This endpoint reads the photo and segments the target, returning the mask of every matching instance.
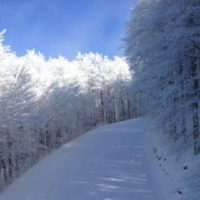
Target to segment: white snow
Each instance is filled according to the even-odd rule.
[[[87,133],[63,146],[45,159],[38,163],[6,189],[0,196],[0,200],[89,200],[93,200],[97,199],[102,200],[166,200],[162,194],[163,188],[160,188],[160,184],[157,180],[157,175],[154,169],[150,153],[151,149],[146,136],[147,135],[149,123],[141,118],[140,119],[130,120],[110,125],[103,126]]]

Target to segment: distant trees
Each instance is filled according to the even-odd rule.
[[[200,4],[199,0],[183,0],[179,1],[169,0],[150,0],[148,1],[139,1],[133,10],[133,16],[128,25],[127,35],[125,40],[126,46],[126,54],[128,63],[134,71],[134,82],[133,91],[136,97],[135,101],[141,101],[139,110],[143,109],[142,113],[147,113],[155,118],[159,126],[163,131],[163,133],[171,136],[174,140],[181,139],[185,142],[194,141],[194,154],[200,153],[200,87],[199,83],[200,77]]]
[[[70,62],[63,57],[53,59],[45,60],[42,54],[37,54],[33,51],[28,51],[26,55],[22,57],[18,57],[10,51],[9,47],[2,45],[4,31],[0,35],[0,188],[3,188],[45,155],[54,149],[60,147],[63,143],[100,124],[110,123],[129,118],[133,115],[132,105],[129,98],[128,87],[131,81],[131,73],[128,66],[123,58],[116,57],[112,60],[97,54],[90,53],[85,55],[79,54],[76,59]]]

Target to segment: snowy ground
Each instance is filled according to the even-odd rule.
[[[160,188],[160,184],[157,180],[157,175],[149,154],[151,150],[146,139],[146,134],[148,127],[148,122],[146,125],[143,119],[137,119],[104,126],[96,129],[85,134],[64,146],[33,167],[26,173],[16,181],[4,192],[0,196],[0,200],[96,200],[94,199],[104,200],[170,200],[164,197],[163,188]]]

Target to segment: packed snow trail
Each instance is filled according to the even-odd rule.
[[[149,163],[147,149],[145,139],[146,125],[142,119],[136,119],[105,126],[95,129],[68,143],[42,161],[38,163],[6,189],[0,196],[0,200],[96,200],[163,200],[164,198],[158,197],[159,185],[156,183],[154,173]]]

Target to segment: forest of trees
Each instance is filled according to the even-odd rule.
[[[0,158],[0,189],[9,184],[49,152],[90,129],[100,125],[146,115],[154,119],[160,131],[174,141],[181,141],[180,148],[192,148],[195,155],[200,153],[200,0],[139,0],[132,10],[132,18],[127,25],[127,33],[124,40],[125,46],[125,58],[115,57],[111,60],[101,55],[92,53],[84,54],[79,53],[75,60],[70,61],[63,57],[45,59],[43,55],[32,50],[27,52],[23,57],[17,57],[8,46],[3,45],[3,36],[6,31],[0,32]]]
[[[131,73],[128,66],[123,58],[116,57],[112,60],[97,54],[90,53],[83,55],[79,53],[75,60],[69,61],[63,57],[55,58],[45,59],[42,54],[33,51],[28,51],[26,55],[22,57],[17,57],[14,53],[10,51],[9,47],[2,44],[4,31],[0,35],[0,129],[0,188],[3,188],[10,183],[40,159],[54,149],[59,147],[64,143],[83,133],[92,128],[102,124],[111,123],[130,118],[133,114],[128,89],[131,82]]]
[[[130,66],[134,73],[132,91],[134,101],[138,102],[140,106],[141,114],[146,114],[155,120],[162,133],[175,141],[179,140],[179,147],[183,149],[188,147],[193,149],[195,155],[200,153],[200,0],[183,0],[179,1],[169,0],[140,0],[132,10],[133,16],[127,25],[127,34],[125,40],[125,47],[126,45],[125,55]]]

